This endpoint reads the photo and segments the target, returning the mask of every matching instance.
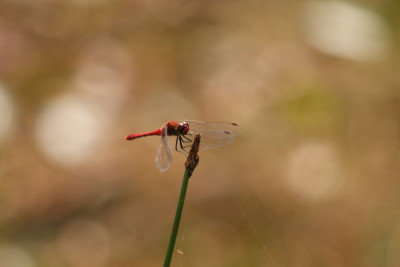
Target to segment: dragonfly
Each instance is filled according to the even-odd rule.
[[[168,142],[168,136],[176,136],[175,145],[175,150],[186,155],[187,155],[188,150],[191,146],[195,134],[201,134],[200,150],[207,150],[230,144],[230,143],[234,142],[236,136],[237,136],[241,133],[241,129],[238,124],[230,122],[208,122],[192,120],[186,120],[179,122],[171,120],[163,125],[162,127],[154,131],[128,135],[125,139],[128,140],[132,140],[143,137],[150,136],[162,136],[156,153],[155,163],[160,172],[166,171],[171,165],[173,161],[173,157]]]

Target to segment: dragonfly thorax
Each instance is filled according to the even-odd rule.
[[[167,128],[167,135],[171,136],[173,135],[177,136],[178,135],[186,135],[189,131],[189,124],[185,122],[182,122],[178,124],[176,121],[171,121],[166,124]]]

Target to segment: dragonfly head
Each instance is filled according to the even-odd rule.
[[[178,124],[177,128],[177,132],[180,134],[184,135],[188,133],[189,129],[189,124],[185,122],[180,122],[182,123]]]

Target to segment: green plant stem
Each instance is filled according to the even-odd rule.
[[[177,235],[181,217],[183,209],[186,193],[190,176],[191,176],[191,172],[187,169],[185,169],[185,171],[178,201],[175,217],[171,234],[167,251],[164,262],[164,267],[169,267],[170,265],[171,260]]]
[[[177,207],[175,217],[171,234],[167,251],[164,262],[164,267],[169,267],[171,260],[174,248],[179,226],[183,208],[185,198],[189,180],[190,176],[191,177],[194,170],[198,164],[199,160],[198,152],[199,150],[201,135],[199,134],[195,134],[190,150],[186,158],[185,165],[185,171],[182,184]]]

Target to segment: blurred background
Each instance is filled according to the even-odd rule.
[[[230,146],[200,153],[200,163],[190,181],[179,233],[171,266],[400,266],[399,168],[400,108],[399,42],[400,2],[395,0],[365,1],[251,1],[68,0],[0,0],[0,267],[161,266],[166,251],[184,168],[184,156],[175,152],[175,162],[167,172],[161,174],[153,164],[159,137],[150,137],[128,142],[123,139],[127,134],[155,130],[169,120],[231,121],[240,124],[244,133]]]

